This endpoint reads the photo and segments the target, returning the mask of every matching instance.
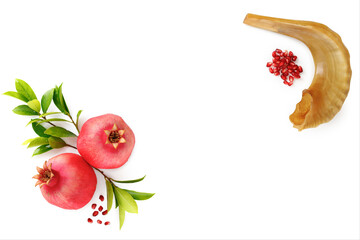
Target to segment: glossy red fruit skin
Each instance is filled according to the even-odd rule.
[[[135,137],[133,132],[121,117],[113,114],[107,114],[92,118],[86,121],[82,127],[77,142],[77,147],[80,154],[91,166],[103,169],[111,169],[120,167],[126,163],[131,154],[135,144]],[[119,143],[116,149],[112,144],[106,144],[108,136],[106,135],[105,130],[111,130],[115,123],[119,130],[124,130],[124,137],[126,141],[125,143]]]
[[[49,203],[64,209],[70,209],[75,210],[84,207],[92,198],[96,190],[97,180],[95,172],[84,160],[81,156],[71,153],[64,153],[51,158],[48,162],[51,166],[54,177],[50,180],[49,184],[46,184],[41,187],[41,192],[43,196]]]

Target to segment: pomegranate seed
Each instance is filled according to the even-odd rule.
[[[93,220],[90,218],[89,218],[86,220],[90,223],[93,223]]]
[[[97,220],[98,225],[99,224],[102,224],[102,221],[101,220]]]
[[[108,221],[103,224],[108,225],[111,223]]]
[[[275,75],[276,76],[280,76],[284,83],[285,84],[291,86],[293,83],[295,78],[300,78],[300,74],[303,70],[301,66],[299,66],[294,62],[297,60],[297,56],[295,56],[293,52],[287,50],[283,51],[280,49],[276,49],[276,50],[272,52],[272,62],[268,62],[265,66],[269,68],[269,72]]]
[[[98,211],[94,211],[93,214],[94,217],[98,215],[99,212]]]
[[[92,209],[95,209],[97,205],[96,204],[92,204],[91,208],[92,206]]]
[[[101,206],[97,209],[101,212],[103,209],[103,207]]]
[[[104,201],[104,196],[102,195],[100,195],[99,198],[101,201]]]
[[[102,212],[102,215],[105,215],[109,212],[106,210]]]

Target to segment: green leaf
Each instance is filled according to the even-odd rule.
[[[36,118],[37,119],[33,119],[27,123],[29,124],[25,125],[28,126],[30,124],[34,123],[35,122],[42,121],[42,119]]]
[[[9,92],[5,92],[4,95],[10,96],[18,99],[22,101],[27,102],[28,100],[26,97],[21,94],[17,92],[11,91],[7,91]]]
[[[120,231],[124,223],[125,217],[125,212],[124,208],[120,206],[119,209],[119,215],[120,229]]]
[[[119,201],[116,196],[115,194],[115,207],[116,209],[119,205]],[[113,189],[113,193],[115,193],[115,190],[116,186],[114,185],[112,185]]]
[[[143,177],[138,179],[130,180],[113,180],[114,182],[121,183],[134,183],[142,181],[146,176],[146,175]]]
[[[30,108],[28,105],[20,105],[16,107],[13,110],[14,113],[21,115],[29,115],[27,116],[39,115],[39,113]]]
[[[54,88],[51,89],[46,92],[45,93],[42,97],[41,100],[41,107],[44,113],[46,113],[51,103],[53,96],[54,92]]]
[[[131,195],[126,191],[117,187],[115,187],[115,191],[114,192],[120,208],[122,208],[126,211],[130,213],[138,213],[138,207],[135,201]]]
[[[146,200],[152,197],[155,193],[151,193],[139,192],[134,191],[125,189],[122,189],[127,192],[136,200]]]
[[[33,140],[35,139],[33,138],[29,139],[28,139],[21,144],[23,145],[27,145],[28,144]]]
[[[54,90],[53,99],[54,102],[57,107],[60,111],[66,115],[70,114],[66,104],[64,97],[62,93],[62,83],[59,88],[57,85]]]
[[[46,122],[61,121],[63,121],[71,123],[72,122],[64,119],[58,118],[52,118],[50,119],[42,120],[36,124],[40,124]]]
[[[56,137],[49,137],[48,141],[50,146],[55,149],[57,148],[61,148],[66,146],[67,145],[65,141],[63,139]]]
[[[112,184],[107,180],[106,181],[107,197],[107,211],[109,212],[112,206],[113,200],[114,197]]]
[[[77,114],[76,125],[77,126],[78,126],[79,118],[83,110],[79,110]]]
[[[32,156],[39,155],[41,154],[49,151],[53,149],[48,145],[43,145],[39,147],[34,151]]]
[[[69,110],[65,101],[65,99],[62,92],[62,85],[63,85],[62,83],[59,87],[59,94],[60,102],[64,109],[66,114],[69,114]]]
[[[47,138],[51,136],[46,134],[45,135],[46,128],[41,125],[36,123],[37,122],[33,122],[32,125],[32,127],[36,134],[41,137],[47,137]]]
[[[17,92],[25,97],[29,101],[34,100],[32,99],[37,99],[37,98],[34,92],[30,86],[24,81],[20,79],[16,79],[15,81],[15,85]]]
[[[29,143],[28,148],[39,146],[46,145],[49,143],[48,139],[44,137],[38,137],[36,138],[35,138]]]
[[[42,117],[55,114],[61,114],[61,112],[47,112],[49,113],[44,113],[39,116],[40,117]]]
[[[45,135],[46,134],[57,137],[77,137],[77,135],[76,135],[70,131],[67,130],[61,127],[53,127],[49,128],[45,131]]]
[[[41,110],[40,103],[37,99],[33,99],[35,100],[32,100],[27,103],[30,108],[35,111],[39,114],[40,110]]]
[[[57,85],[54,89],[53,98],[54,103],[59,110],[63,113],[65,112],[65,110],[61,104],[61,102],[59,94],[59,88]]]

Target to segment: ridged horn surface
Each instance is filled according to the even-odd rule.
[[[296,109],[289,117],[294,127],[300,131],[307,128],[312,128],[329,121],[339,112],[349,92],[351,75],[350,58],[348,50],[344,45],[339,35],[326,26],[316,22],[292,20],[268,17],[248,13],[244,20],[245,24],[255,27],[271,31],[292,37],[301,41],[308,47],[312,54],[315,65],[315,72],[313,80],[309,88],[302,91],[302,100],[296,105]]]

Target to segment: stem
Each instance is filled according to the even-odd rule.
[[[103,175],[105,179],[109,180],[112,184],[115,184],[111,181],[113,180],[115,180],[111,178],[106,175],[105,174],[104,172],[97,168],[92,166],[92,167],[102,174]]]
[[[66,146],[73,148],[77,150],[77,147],[76,147],[72,145],[66,144]]]
[[[66,115],[68,116],[75,127],[78,132],[79,134],[80,132],[80,131],[77,125],[74,121],[71,115],[70,114]]]
[[[56,125],[50,122],[46,122],[55,127],[56,127]],[[47,120],[47,118],[45,116],[41,117],[45,120]]]

